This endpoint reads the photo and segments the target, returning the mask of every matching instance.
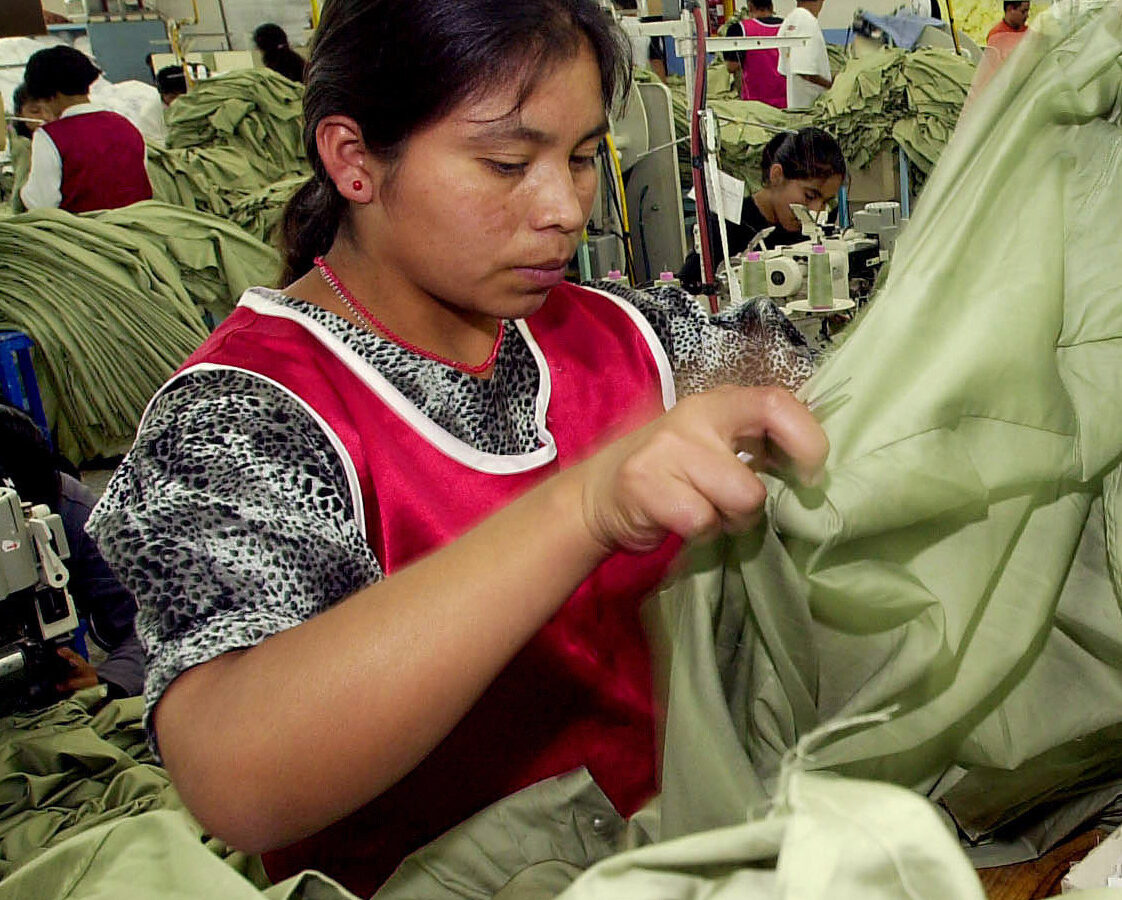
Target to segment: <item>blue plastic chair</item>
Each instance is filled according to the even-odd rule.
[[[34,345],[31,339],[23,332],[3,331],[0,335],[0,392],[7,402],[31,416],[50,441],[50,432],[42,402],[32,361],[31,351]]]

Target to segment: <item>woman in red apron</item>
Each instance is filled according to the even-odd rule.
[[[208,828],[243,850],[264,851],[273,878],[317,867],[361,894],[374,890],[407,854],[495,800],[540,780],[584,765],[623,815],[631,813],[656,791],[654,721],[648,652],[638,618],[639,605],[663,579],[683,539],[753,522],[765,488],[735,453],[748,449],[760,466],[777,447],[805,476],[824,462],[826,439],[805,408],[782,389],[727,388],[675,403],[672,366],[686,357],[725,353],[742,335],[710,324],[685,294],[646,314],[625,298],[564,282],[597,189],[594,154],[607,129],[606,109],[627,75],[625,44],[593,0],[437,0],[336,0],[327,4],[310,63],[306,104],[308,151],[316,172],[286,212],[289,272],[283,292],[256,288],[151,403],[131,451],[90,527],[136,597],[149,654],[147,693],[153,740],[187,805]]]

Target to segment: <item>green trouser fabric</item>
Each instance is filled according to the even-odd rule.
[[[662,837],[730,824],[773,791],[780,760],[800,736],[825,721],[896,707],[892,720],[836,734],[814,752],[813,767],[905,785],[941,800],[970,841],[1017,834],[1022,827],[1056,838],[1068,804],[1097,793],[1102,804],[1122,777],[1122,622],[1118,560],[1122,424],[1115,405],[1122,381],[1122,274],[1104,244],[1104,227],[1122,207],[1122,136],[1117,119],[1122,83],[1122,7],[1115,1],[1095,9],[1084,3],[1074,23],[1042,22],[1047,32],[1021,47],[972,106],[930,180],[878,299],[848,339],[806,387],[809,396],[841,386],[821,417],[832,444],[826,484],[819,490],[771,483],[769,532],[733,541],[676,586],[666,602],[697,618],[698,635],[712,613],[712,672],[688,656],[670,697]]]
[[[123,824],[128,834],[140,838],[155,814],[177,822],[182,844],[192,843],[220,868],[267,885],[259,859],[232,851],[223,842],[202,836],[202,830],[185,811],[164,770],[155,765],[146,742],[142,697],[107,702],[104,686],[80,692],[43,711],[0,719],[0,897],[70,897],[61,887],[76,876],[91,877],[82,861],[90,849],[101,846],[104,836]],[[128,864],[135,870],[146,858],[130,851]]]
[[[57,210],[37,211],[0,222],[0,328],[24,331],[36,342],[36,377],[54,428],[57,448],[74,462],[122,453],[130,446],[140,415],[155,391],[208,335],[207,316],[214,322],[226,316],[246,286],[274,282],[279,272],[279,254],[238,228],[214,217],[153,201],[120,209],[77,216]]]
[[[166,114],[168,129],[167,148],[172,149],[221,145],[237,148],[257,168],[269,167],[281,177],[307,169],[303,140],[302,87],[265,67],[230,72],[199,82],[193,90],[169,107]]]
[[[9,149],[13,171],[10,200],[10,210],[15,214],[27,212],[19,193],[27,181],[31,167],[30,140],[19,135],[10,134]]]
[[[836,136],[851,170],[863,169],[884,150],[900,145],[921,176],[930,172],[950,138],[974,75],[974,64],[945,50],[925,48],[909,52],[888,47],[859,59],[846,58],[831,87],[810,110],[790,112],[752,101],[741,101],[725,89],[727,81],[722,62],[710,67],[709,105],[721,120],[720,168],[746,182],[747,193],[756,190],[761,184],[760,164],[763,148],[779,128],[796,129],[810,125],[821,127]],[[669,78],[677,135],[688,135],[688,109],[686,89],[681,78]],[[679,170],[683,185],[692,187],[688,144],[679,145]],[[644,70],[637,73],[639,81],[658,77]],[[762,127],[742,123],[759,123]]]

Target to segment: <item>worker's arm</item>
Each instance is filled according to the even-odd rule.
[[[228,653],[187,671],[170,685],[155,710],[155,724],[164,761],[188,807],[212,831],[243,850],[256,851],[283,845],[322,828],[372,799],[410,771],[452,728],[518,650],[545,623],[600,561],[616,549],[645,550],[657,546],[669,531],[690,538],[722,529],[743,530],[757,517],[765,495],[764,486],[733,452],[743,449],[764,461],[773,447],[806,479],[823,464],[827,448],[825,437],[804,406],[779,389],[727,388],[685,399],[673,411],[527,493],[454,542],[311,619],[245,650]]]
[[[798,73],[798,77],[802,78],[814,84],[822,87],[828,90],[832,85],[832,80],[828,78],[813,74],[806,74]]]
[[[21,199],[28,210],[43,208],[58,208],[62,201],[61,189],[62,179],[62,161],[56,145],[43,128],[38,128],[33,135],[31,145],[31,165],[27,182],[20,192]]]

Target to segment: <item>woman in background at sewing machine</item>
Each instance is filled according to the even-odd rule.
[[[763,229],[773,229],[764,240],[768,247],[792,245],[806,240],[791,204],[801,204],[813,213],[821,212],[837,195],[846,177],[846,163],[838,142],[827,132],[814,126],[795,131],[783,132],[774,136],[764,148],[761,161],[763,187],[744,199],[739,223],[725,222],[731,255],[741,254]],[[683,287],[698,293],[702,278],[701,256],[695,251],[690,251],[679,274]],[[709,236],[714,268],[724,259],[716,215],[709,214]]]
[[[85,55],[69,46],[55,46],[34,53],[26,65],[24,82],[28,98],[44,106],[52,119],[34,133],[31,148],[31,171],[20,195],[28,210],[57,207],[75,213],[126,206],[153,197],[146,166],[147,150],[142,133],[124,116],[91,105],[88,90],[101,73]]]
[[[629,73],[625,39],[594,0],[332,0],[326,4],[313,50],[305,99],[306,142],[315,173],[285,212],[289,270],[283,292],[257,287],[155,399],[89,527],[140,603],[140,626],[148,651],[148,722],[164,763],[188,806],[211,830],[244,850],[263,851],[272,878],[317,867],[367,897],[409,853],[495,801],[538,781],[585,766],[622,814],[631,814],[657,790],[654,703],[639,607],[668,571],[682,540],[751,527],[764,500],[764,486],[736,454],[747,449],[761,466],[782,455],[804,479],[824,463],[825,436],[806,408],[781,388],[727,387],[675,403],[671,367],[685,358],[753,353],[745,334],[710,323],[692,298],[678,292],[676,308],[645,308],[564,281],[597,193],[596,154],[608,126],[606,112]]]
[[[61,518],[70,553],[65,562],[69,577],[68,588],[80,617],[87,622],[89,637],[107,654],[104,660],[96,667],[70,647],[60,649],[59,681],[54,688],[61,697],[73,691],[104,684],[111,699],[138,695],[142,691],[144,675],[144,653],[135,631],[136,604],[109,570],[93,542],[83,528],[97,499],[90,489],[62,469],[62,464],[33,420],[21,411],[0,400],[0,485],[9,482],[24,503],[46,505]]]

